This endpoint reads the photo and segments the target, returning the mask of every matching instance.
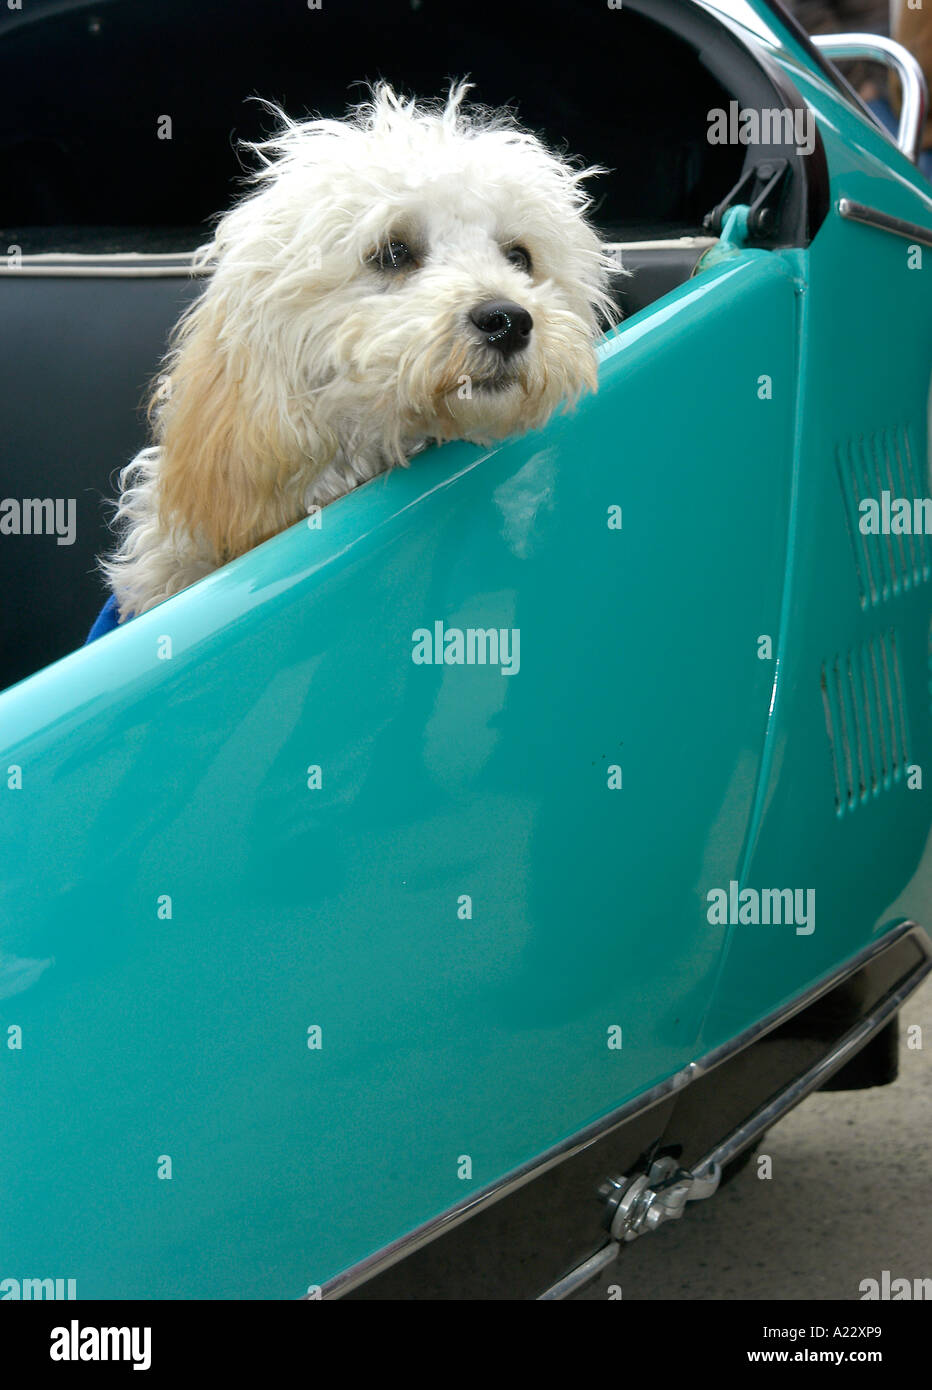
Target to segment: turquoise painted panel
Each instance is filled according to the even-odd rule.
[[[0,901],[0,1038],[21,1027],[22,1050],[2,1049],[0,1274],[76,1278],[79,1297],[297,1297],[661,1079],[694,1056],[725,944],[699,912],[705,884],[738,873],[759,778],[774,664],[757,658],[760,632],[779,634],[794,445],[800,270],[790,255],[738,252],[626,326],[604,346],[599,395],[539,433],[491,452],[448,445],[325,509],[319,532],[303,524],[0,697],[0,821],[5,855]],[[503,629],[513,665],[415,664],[416,631]],[[779,406],[761,398],[761,376],[777,382]]]
[[[806,288],[802,301],[802,380],[787,587],[764,773],[740,882],[742,888],[812,890],[815,896],[814,931],[743,923],[720,931],[732,939],[722,980],[702,1038],[703,1048],[717,1046],[800,992],[896,921],[908,916],[927,926],[932,922],[929,647],[932,612],[932,539],[925,535],[862,535],[860,502],[870,498],[931,495],[929,418],[932,393],[932,250],[904,237],[843,220],[834,209],[843,196],[932,229],[932,187],[820,81],[791,68],[791,75],[818,109],[831,171],[832,213],[798,263]]]

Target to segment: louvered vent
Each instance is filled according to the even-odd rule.
[[[822,665],[821,684],[834,778],[836,811],[841,816],[902,780],[909,761],[909,738],[897,636],[893,628]]]
[[[885,491],[891,499],[906,498],[912,507],[915,500],[928,495],[919,469],[908,428],[898,426],[850,440],[837,447],[836,460],[857,577],[862,608],[876,605],[932,578],[932,537],[922,532],[906,534],[865,534],[860,530],[862,501],[873,498],[879,505]]]

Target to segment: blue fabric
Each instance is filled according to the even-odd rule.
[[[85,646],[119,626],[119,615],[115,596],[111,595],[108,599],[94,623],[85,642]]]

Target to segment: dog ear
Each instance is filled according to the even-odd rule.
[[[263,383],[250,373],[246,354],[236,361],[222,335],[223,315],[207,294],[179,324],[161,387],[155,390],[150,406],[160,451],[159,478],[159,519],[167,529],[178,525],[207,542],[217,563],[224,564],[295,522],[301,514],[303,500],[285,491],[308,459],[289,423],[287,412],[270,392],[274,374],[267,372]]]

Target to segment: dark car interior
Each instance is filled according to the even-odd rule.
[[[416,95],[443,95],[451,78],[470,75],[477,101],[510,107],[550,143],[610,170],[598,183],[594,220],[632,273],[615,285],[625,317],[636,313],[689,278],[709,238],[704,219],[735,188],[750,157],[746,147],[708,142],[708,113],[737,95],[746,105],[774,100],[762,63],[701,8],[671,0],[628,0],[616,11],[602,0],[441,6],[440,0],[328,0],[315,10],[306,1],[182,0],[37,0],[0,16],[0,291],[5,328],[0,360],[0,497],[76,497],[79,521],[74,545],[60,546],[46,535],[0,537],[0,689],[80,645],[104,595],[93,560],[108,543],[105,500],[113,495],[113,475],[145,442],[141,403],[177,314],[197,288],[182,257],[141,274],[91,257],[187,254],[210,237],[211,217],[231,205],[249,166],[237,144],[270,133],[275,121],[255,96],[279,103],[290,114],[340,115],[365,94],[365,82],[382,77]],[[786,241],[795,240],[807,217],[804,190],[793,186],[784,200]]]
[[[740,173],[743,150],[706,141],[706,113],[731,95],[699,62],[690,46],[640,14],[587,3],[549,7],[518,0],[498,7],[440,5],[440,0],[332,3],[311,11],[304,0],[267,6],[166,0],[152,6],[115,0],[12,28],[0,44],[0,78],[5,96],[0,148],[4,176],[0,190],[0,228],[35,250],[186,250],[206,238],[210,216],[229,205],[244,169],[235,144],[270,130],[270,115],[250,95],[274,100],[290,114],[343,115],[348,104],[363,99],[366,81],[382,77],[419,96],[441,96],[452,78],[470,74],[483,104],[513,106],[523,123],[544,133],[549,141],[613,172],[602,184],[599,220],[611,240],[640,240],[700,230],[703,217]],[[156,125],[161,115],[172,117],[171,139],[160,138]],[[602,76],[594,82],[593,54]]]

